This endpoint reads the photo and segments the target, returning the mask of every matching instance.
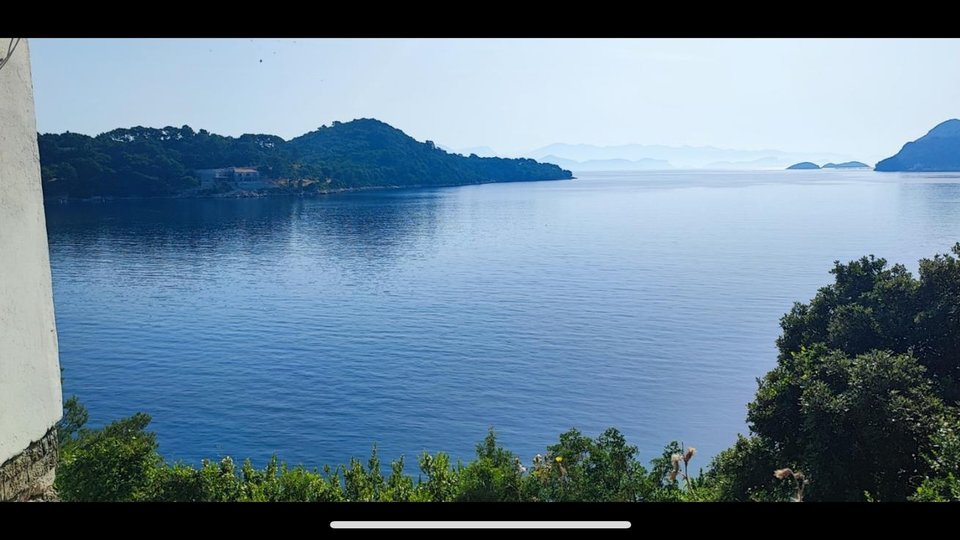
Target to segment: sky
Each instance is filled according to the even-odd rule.
[[[897,152],[905,142],[920,137],[939,122],[960,116],[960,39],[85,39],[30,39],[38,128],[42,132],[70,131],[95,135],[118,127],[184,125],[226,135],[269,132],[288,139],[332,122],[364,117],[381,119],[420,140],[429,140],[454,149],[487,146],[504,155],[514,155],[553,143],[703,145],[734,149],[834,152],[872,163]]]

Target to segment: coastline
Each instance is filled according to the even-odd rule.
[[[365,191],[440,188],[506,183],[545,182],[574,180],[578,177],[572,176],[568,178],[561,178],[530,180],[520,180],[486,181],[466,183],[394,185],[362,186],[312,191],[308,192],[287,190],[280,188],[252,191],[240,190],[224,193],[211,194],[183,193],[169,195],[149,196],[118,197],[112,196],[96,196],[85,198],[53,197],[43,197],[44,204],[54,202],[61,204],[66,204],[74,202],[96,202],[138,200],[177,199],[244,199],[276,197],[287,197],[308,198]]]

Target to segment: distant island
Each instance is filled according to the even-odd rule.
[[[810,170],[815,169],[819,170],[821,168],[817,164],[810,162],[801,162],[789,166],[786,170]]]
[[[374,119],[359,119],[323,127],[287,141],[276,135],[246,134],[236,138],[214,134],[204,130],[194,131],[190,126],[157,128],[136,127],[116,129],[93,137],[74,133],[38,135],[43,191],[46,198],[205,196],[253,196],[288,193],[317,194],[360,189],[449,186],[499,182],[572,179],[572,173],[556,165],[540,163],[532,159],[512,159],[451,154],[437,147],[432,141],[419,142],[394,127]]]
[[[803,170],[826,169],[868,169],[871,167],[864,163],[857,161],[850,161],[839,163],[827,163],[821,167],[815,163],[806,161],[794,164],[788,167],[787,170]]]
[[[864,168],[869,170],[870,166],[864,163],[857,161],[847,161],[849,162],[835,163],[828,163],[822,166],[823,169],[859,169]]]
[[[960,119],[950,119],[936,126],[925,135],[915,141],[906,143],[898,153],[877,163],[874,170],[881,171],[926,172],[941,172],[960,171]]]
[[[544,162],[554,163],[566,169],[576,171],[609,170],[614,167],[620,170],[686,169],[767,170],[784,168],[799,161],[810,161],[819,163],[848,161],[855,156],[823,152],[797,152],[772,149],[756,149],[750,150],[704,146],[678,146],[635,144],[624,144],[608,146],[581,144],[555,143],[521,153],[525,156]]]

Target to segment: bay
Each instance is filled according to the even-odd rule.
[[[272,455],[313,466],[367,457],[374,442],[384,459],[442,450],[467,461],[491,425],[505,445],[528,462],[571,426],[594,436],[609,426],[620,428],[646,461],[675,439],[700,449],[701,464],[746,432],[746,406],[756,390],[756,380],[775,365],[779,319],[795,301],[807,301],[830,280],[831,264],[873,253],[916,270],[918,259],[948,250],[960,237],[960,177],[855,171],[670,171],[582,174],[577,180],[352,193],[317,198],[183,199],[47,204],[47,217],[65,395],[78,394],[96,426],[140,410],[151,414],[164,456],[191,462],[228,455],[262,464]]]

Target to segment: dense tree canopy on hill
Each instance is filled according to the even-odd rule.
[[[430,141],[418,142],[397,129],[374,119],[361,119],[343,123],[337,122],[288,141],[274,135],[248,134],[235,138],[183,127],[117,129],[94,137],[72,133],[39,135],[39,144],[44,193],[45,197],[126,197],[175,195],[199,186],[194,170],[235,166],[253,166],[266,178],[296,180],[297,189],[324,191],[369,187],[438,186],[492,182],[563,179],[572,177],[571,173],[551,164],[544,164],[528,159],[485,158],[447,153]]]

